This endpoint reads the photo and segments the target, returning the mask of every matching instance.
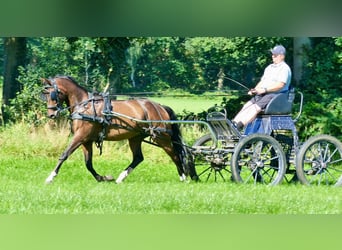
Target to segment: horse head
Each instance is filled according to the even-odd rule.
[[[63,104],[67,101],[67,97],[66,93],[62,90],[61,89],[58,83],[57,79],[52,78],[52,79],[41,78],[41,80],[44,85],[44,87],[42,93],[42,97],[47,103],[47,109],[48,117],[52,119],[53,119],[57,118],[59,114],[63,109]]]

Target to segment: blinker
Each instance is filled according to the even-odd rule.
[[[50,97],[52,101],[57,101],[58,100],[57,91],[53,91],[50,93]]]

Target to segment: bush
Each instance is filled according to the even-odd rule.
[[[341,39],[323,38],[312,39],[312,48],[306,51],[307,57],[309,58],[304,71],[305,73],[304,77],[299,87],[304,92],[304,103],[302,119],[298,122],[300,136],[304,138],[317,134],[326,133],[341,138],[342,125],[341,121],[342,109],[341,102],[342,104],[342,90],[341,86],[342,76],[341,72],[342,62],[342,53],[340,52],[342,47]]]

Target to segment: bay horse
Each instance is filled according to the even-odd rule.
[[[146,99],[118,100],[110,100],[107,94],[97,94],[89,93],[85,88],[81,86],[70,76],[57,76],[53,78],[41,78],[44,85],[43,96],[47,103],[47,109],[48,117],[53,119],[58,117],[59,113],[63,110],[69,110],[70,114],[73,137],[70,143],[60,157],[54,169],[46,180],[46,183],[51,183],[58,173],[63,163],[77,148],[81,146],[83,150],[85,163],[87,169],[97,181],[114,181],[113,176],[103,176],[98,174],[93,167],[92,159],[94,142],[99,147],[101,152],[103,140],[112,141],[128,140],[133,157],[132,161],[126,169],[115,179],[116,183],[120,183],[133,171],[136,166],[144,160],[142,152],[142,142],[148,142],[162,148],[170,157],[176,166],[181,181],[184,181],[189,174],[192,180],[198,179],[192,157],[184,145],[175,113],[170,107],[161,105]],[[150,137],[150,141],[145,140]]]

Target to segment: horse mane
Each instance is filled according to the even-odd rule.
[[[53,78],[60,78],[69,80],[79,88],[80,88],[86,92],[88,92],[88,90],[84,87],[79,84],[73,77],[64,75],[58,75]]]

